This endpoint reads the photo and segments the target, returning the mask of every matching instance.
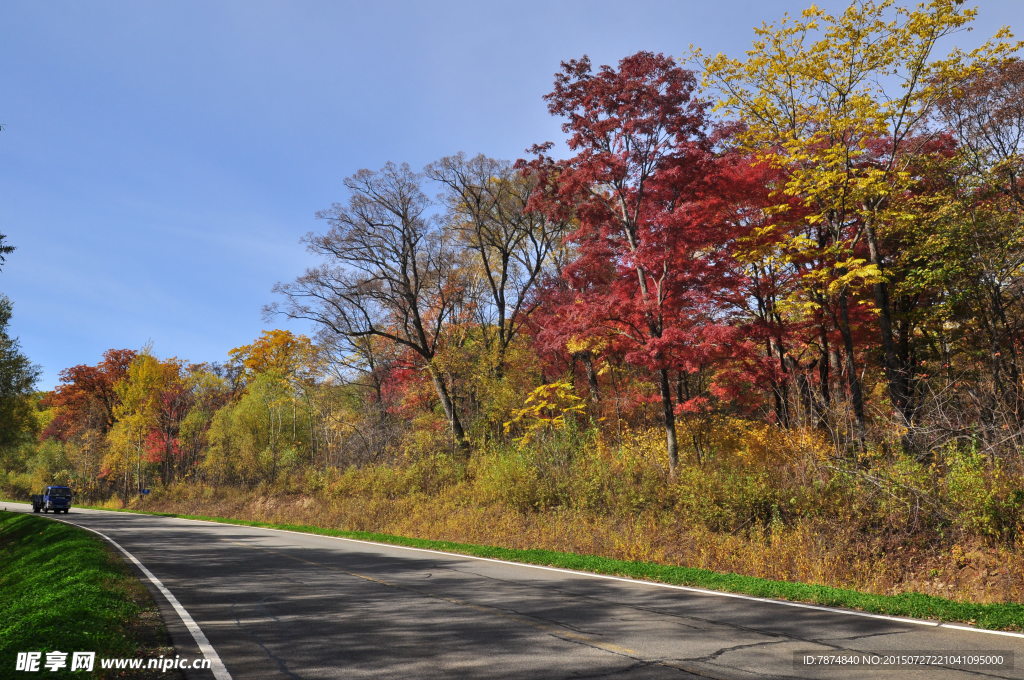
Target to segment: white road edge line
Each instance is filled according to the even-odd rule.
[[[912,618],[892,616],[797,602],[712,590],[689,586],[684,586],[583,571],[490,558],[451,552],[357,539],[266,527],[175,517],[168,518],[219,526],[234,526],[323,538],[411,551],[436,554],[510,565],[595,578],[683,591],[706,595],[732,598],[828,612],[939,628],[946,628],[986,634],[1019,638],[1024,638],[1024,633],[985,629],[957,624],[938,622]],[[126,513],[144,515],[146,513]]]
[[[1024,638],[1024,633],[984,629],[975,627],[903,617],[892,616],[797,602],[767,598],[687,586],[683,586],[590,572],[511,561],[436,550],[356,539],[265,527],[258,527],[234,524],[237,526],[332,539],[378,546],[464,558],[595,578],[683,591],[706,595],[732,598],[828,612],[940,628],[947,628],[987,634],[1020,638]],[[212,522],[201,520],[188,520],[191,521],[223,525],[228,523]],[[172,519],[187,519],[178,517]]]
[[[904,617],[899,617],[797,602],[752,596],[687,586],[683,586],[596,573],[482,557],[451,552],[357,539],[266,527],[167,516],[166,519],[175,519],[218,526],[236,526],[245,528],[296,534],[308,537],[317,537],[411,551],[436,554],[524,567],[555,572],[682,591],[713,596],[725,597],[862,617],[940,628],[945,628],[1007,637],[1024,638],[1024,633],[984,629],[970,626]],[[84,509],[88,512],[102,512],[118,514],[133,514],[147,516],[146,513],[118,513],[111,511]],[[161,515],[147,515],[154,518]]]
[[[233,680],[219,656],[200,627],[172,593],[160,580],[131,553],[107,535],[97,530],[68,521],[51,518],[63,523],[92,532],[100,536],[110,543],[128,558],[164,596],[179,616],[182,622],[191,634],[204,657],[210,662],[211,670],[216,680]]]

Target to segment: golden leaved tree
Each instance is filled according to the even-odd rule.
[[[720,94],[719,109],[744,121],[738,137],[742,146],[782,172],[772,226],[780,251],[801,277],[788,303],[820,318],[822,363],[827,366],[829,336],[835,331],[842,340],[843,366],[852,405],[855,439],[864,441],[865,408],[850,308],[865,303],[877,315],[885,378],[895,415],[912,422],[912,357],[901,351],[899,332],[910,333],[907,327],[897,330],[892,285],[901,274],[892,270],[892,255],[885,247],[906,223],[918,220],[913,196],[920,195],[919,178],[913,170],[915,159],[932,139],[926,125],[936,102],[953,83],[962,81],[967,74],[1004,60],[1018,48],[1006,28],[971,52],[956,49],[937,59],[941,39],[965,29],[977,14],[957,0],[931,0],[911,8],[897,7],[894,0],[856,0],[845,11],[833,15],[813,5],[798,17],[785,16],[777,23],[755,28],[756,40],[744,58],[694,53],[705,69],[705,83]],[[803,207],[802,216],[792,215],[793,200]],[[870,299],[857,300],[858,292],[870,289]]]
[[[161,399],[165,392],[180,377],[181,363],[176,360],[161,361],[144,349],[132,361],[125,376],[113,386],[119,400],[114,409],[115,424],[107,434],[108,449],[102,464],[106,477],[117,482],[126,501],[132,491],[140,490],[145,486],[146,458],[146,436],[160,426]],[[134,473],[135,479],[134,489],[131,480]]]

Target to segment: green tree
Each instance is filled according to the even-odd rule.
[[[6,235],[0,233],[0,265],[4,264],[6,260],[5,256],[11,253],[15,250],[15,247],[10,245],[5,245]]]
[[[0,447],[8,447],[19,443],[35,430],[36,422],[34,416],[33,389],[40,372],[39,368],[33,365],[26,356],[22,354],[19,341],[8,334],[8,327],[12,312],[12,303],[6,296],[0,295]]]
[[[256,374],[250,379],[240,399],[219,409],[213,416],[207,435],[210,446],[201,468],[216,480],[255,484],[261,481],[276,481],[281,472],[287,472],[311,460],[311,433],[308,426],[312,416],[308,402],[298,399],[287,378],[274,371]]]

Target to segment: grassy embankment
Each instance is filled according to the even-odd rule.
[[[7,678],[28,677],[41,674],[49,678],[180,678],[179,674],[150,671],[111,671],[104,677],[97,661],[94,673],[40,670],[36,673],[19,673],[14,670],[17,652],[76,651],[95,651],[99,657],[157,657],[174,653],[151,595],[128,567],[101,539],[81,529],[58,522],[23,514],[0,512],[0,618],[0,676]]]

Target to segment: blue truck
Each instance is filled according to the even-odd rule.
[[[62,512],[66,514],[70,511],[72,497],[71,488],[64,486],[46,486],[42,494],[37,495],[31,495],[31,500],[34,512],[52,512],[57,513]]]

